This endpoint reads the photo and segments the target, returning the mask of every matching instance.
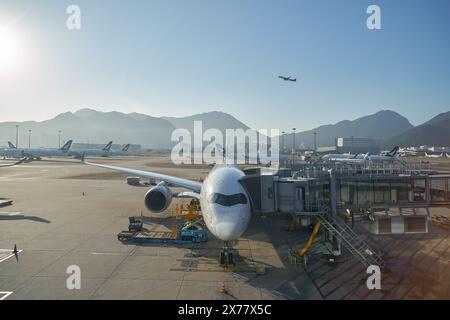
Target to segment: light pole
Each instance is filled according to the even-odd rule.
[[[61,130],[58,130],[58,147],[61,148]]]
[[[285,131],[280,132],[282,133],[282,138],[281,145],[282,143],[281,150],[281,154],[283,154],[284,150],[284,137]]]
[[[18,131],[19,125],[16,125],[16,148],[18,148],[19,147],[18,142]]]
[[[295,127],[291,130],[293,130],[293,141],[292,156],[292,164],[294,164],[295,158],[295,133],[296,129]]]
[[[314,151],[316,154],[317,150],[317,141],[316,140],[317,132],[314,132]]]
[[[28,130],[29,134],[29,147],[28,147],[30,150],[31,146],[31,134],[32,130],[30,129]]]
[[[351,139],[351,149],[350,153],[354,152],[354,137],[352,134]]]

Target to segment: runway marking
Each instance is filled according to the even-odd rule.
[[[12,216],[19,215],[22,213],[20,212],[0,212],[0,214],[5,215]]]
[[[126,253],[116,253],[100,252],[91,252],[92,255],[125,255],[129,254],[125,252]]]
[[[7,260],[8,259],[15,256],[11,249],[0,249],[0,263]],[[24,250],[18,250],[18,254],[22,252]],[[4,255],[5,253],[9,253],[5,256]]]
[[[10,291],[0,291],[0,300],[4,300],[5,299],[14,292]]]

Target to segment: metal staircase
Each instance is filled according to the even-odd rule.
[[[321,213],[318,217],[320,219],[322,226],[331,232],[335,233],[338,237],[342,239],[342,243],[346,249],[366,267],[366,268],[371,265],[376,265],[383,269],[384,263],[382,258],[362,239],[346,224],[340,220],[336,219],[325,213]]]

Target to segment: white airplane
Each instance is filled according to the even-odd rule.
[[[322,156],[321,159],[324,160],[334,161],[338,159],[354,159],[359,155],[355,154],[346,153],[342,154],[327,154]]]
[[[81,159],[83,154],[86,155],[107,157],[110,153],[110,149],[113,143],[113,141],[109,141],[102,149],[87,149],[75,150],[70,153],[70,155],[75,157],[76,158]]]
[[[122,149],[118,150],[109,150],[111,151],[107,154],[110,155],[126,155],[128,154],[128,150],[130,146],[130,144],[126,144]]]
[[[60,148],[19,148],[15,147],[12,143],[8,142],[10,147],[11,148],[0,150],[0,156],[12,158],[23,158],[36,159],[40,160],[42,156],[43,157],[56,156],[68,155],[69,150],[73,141],[69,140]]]
[[[430,158],[444,158],[448,157],[448,155],[443,153],[439,154],[429,154],[425,152],[425,157]]]
[[[233,264],[233,256],[228,242],[236,240],[244,233],[248,226],[251,216],[251,208],[249,198],[244,188],[239,181],[245,175],[241,170],[236,167],[228,165],[216,165],[209,173],[202,183],[185,179],[162,174],[126,168],[87,162],[82,155],[82,162],[86,164],[146,178],[160,182],[146,193],[144,200],[144,204],[149,211],[158,213],[166,210],[170,205],[173,195],[169,186],[180,187],[190,190],[176,195],[178,197],[187,197],[199,199],[201,206],[203,219],[209,231],[216,237],[224,242],[224,246],[220,256],[220,263]]]
[[[402,161],[397,154],[399,147],[397,146],[385,154],[375,155],[370,155],[370,153],[353,155],[349,154],[332,154],[324,156],[321,158],[329,161],[340,162],[355,162],[357,163],[369,161],[369,162],[376,161]]]

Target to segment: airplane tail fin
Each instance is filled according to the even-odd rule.
[[[123,152],[127,152],[130,146],[130,144],[126,144],[123,148],[122,150]]]
[[[69,151],[70,148],[72,144],[73,140],[70,140],[66,142],[60,149],[62,151],[65,153],[65,152]]]
[[[387,155],[392,157],[396,155],[399,149],[399,146],[395,146],[392,150],[387,153]]]
[[[16,149],[16,147],[12,142],[8,141],[8,144],[9,148],[14,149]]]
[[[107,146],[106,144],[105,147],[101,150],[105,151],[109,151],[112,145],[113,141],[109,141],[111,142],[108,142]]]

